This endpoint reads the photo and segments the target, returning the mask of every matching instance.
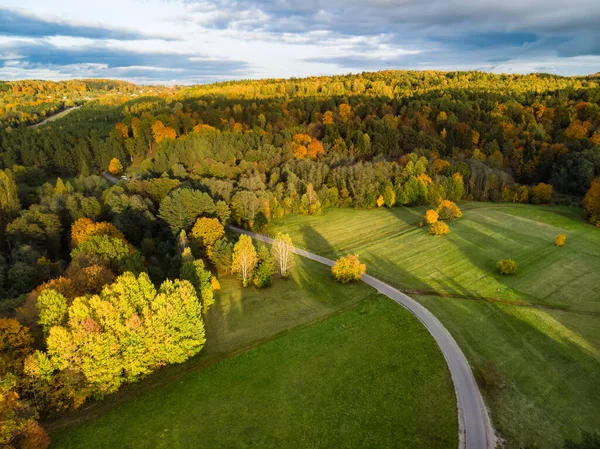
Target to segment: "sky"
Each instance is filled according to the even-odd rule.
[[[122,79],[144,84],[193,84],[235,79],[280,78],[353,73],[389,69],[432,70],[478,70],[502,73],[544,72],[565,75],[583,75],[600,72],[600,0],[303,0],[299,1],[279,0],[0,0],[0,79],[11,80],[27,78],[57,80],[94,77]]]

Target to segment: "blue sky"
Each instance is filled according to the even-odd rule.
[[[200,83],[232,79],[321,75],[388,69],[478,70],[509,73],[547,72],[568,75],[582,75],[600,71],[600,0],[368,0],[291,1],[287,0],[128,0],[76,1],[2,0],[0,7],[0,80],[29,78],[58,80],[87,77],[119,78],[140,83]]]

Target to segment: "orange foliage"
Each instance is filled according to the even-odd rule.
[[[433,183],[432,179],[426,174],[424,173],[418,176],[417,175],[417,179],[421,181],[425,186],[428,186],[432,184]]]
[[[175,129],[167,127],[158,119],[152,126],[153,137],[157,143],[159,143],[166,139],[175,139],[177,136]]]
[[[352,116],[352,109],[350,105],[346,104],[340,104],[339,107],[339,115],[342,121],[348,121]]]
[[[299,145],[306,146],[311,143],[312,139],[309,135],[305,134],[298,133],[293,136],[293,142]]]
[[[308,151],[306,147],[302,145],[297,145],[294,149],[294,154],[297,159],[301,159],[305,157],[308,153]]]
[[[94,235],[106,235],[126,241],[124,236],[113,224],[106,222],[99,222],[97,223],[87,218],[80,218],[73,223],[71,230],[71,243],[73,248],[77,247],[88,238]]]
[[[315,159],[320,155],[325,153],[324,147],[323,146],[321,142],[315,139],[313,139],[308,146],[308,156],[313,159]]]
[[[453,202],[449,200],[443,200],[439,205],[437,211],[439,215],[440,219],[447,219],[451,220],[463,217],[462,216],[462,212],[458,206]]]
[[[115,129],[118,135],[124,139],[128,138],[129,136],[129,127],[121,122],[119,122],[115,125]]]
[[[112,158],[109,164],[108,170],[111,174],[116,175],[120,175],[123,171],[123,166],[121,162],[116,158]]]
[[[432,165],[432,169],[435,174],[443,174],[450,165],[451,164],[447,161],[442,159],[437,159],[433,161]]]
[[[203,124],[199,124],[193,127],[193,132],[197,133],[208,132],[213,132],[217,131],[217,129],[209,125]]]
[[[327,111],[323,114],[322,123],[325,125],[329,125],[333,124],[334,116],[333,118],[333,114],[331,111]]]
[[[565,134],[568,138],[573,139],[581,139],[586,138],[593,124],[587,121],[583,122],[577,119],[575,119],[570,123],[569,127],[565,130]]]

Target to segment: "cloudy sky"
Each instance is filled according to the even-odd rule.
[[[510,73],[548,72],[566,75],[587,74],[600,71],[600,0],[300,0],[100,0],[0,0],[0,80],[29,78],[57,80],[86,77],[119,78],[141,83],[202,83],[229,79],[321,75],[388,69],[471,69]]]

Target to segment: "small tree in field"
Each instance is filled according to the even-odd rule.
[[[450,231],[449,227],[446,223],[439,221],[435,221],[437,222],[432,223],[429,228],[429,234],[434,235],[445,235],[449,233]]]
[[[515,274],[517,270],[517,265],[515,261],[511,259],[504,259],[506,260],[501,260],[497,262],[497,266],[501,274],[510,275]]]
[[[437,210],[440,219],[445,220],[452,220],[457,219],[462,217],[462,212],[458,206],[453,202],[449,200],[443,200],[439,205]]]
[[[110,161],[108,169],[111,174],[116,175],[120,175],[123,171],[123,166],[119,159],[115,158],[114,158]]]
[[[258,262],[257,253],[250,236],[242,235],[238,241],[234,246],[232,260],[232,268],[231,266],[232,273],[238,274],[241,278],[244,286],[249,286],[252,280],[254,271]]]
[[[425,214],[424,219],[427,224],[432,224],[438,221],[439,217],[439,216],[438,212],[432,209],[429,209]]]
[[[565,245],[566,239],[566,235],[562,234],[560,234],[556,237],[555,241],[555,245],[559,247],[561,247]]]
[[[366,273],[366,265],[360,263],[358,255],[349,255],[338,259],[337,259],[331,270],[335,279],[344,284],[354,281],[360,280],[361,276]]]
[[[294,265],[294,247],[290,236],[287,234],[278,233],[272,245],[272,256],[278,266],[281,277],[287,277],[289,274],[289,269]]]

